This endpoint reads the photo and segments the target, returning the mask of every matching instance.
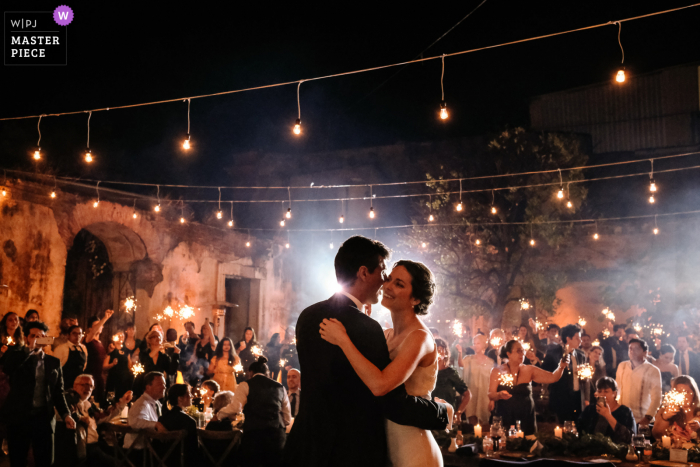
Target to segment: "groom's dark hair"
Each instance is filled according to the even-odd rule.
[[[357,277],[357,273],[361,266],[365,266],[370,273],[374,272],[379,265],[381,259],[388,259],[390,255],[390,250],[385,245],[378,241],[361,236],[353,236],[348,239],[341,245],[335,258],[334,264],[338,283],[343,286],[353,286]]]

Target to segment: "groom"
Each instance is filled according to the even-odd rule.
[[[385,278],[386,261],[391,253],[382,243],[360,236],[354,236],[345,241],[335,257],[336,278],[344,290],[325,301],[314,304],[302,312],[297,323],[297,344],[300,366],[304,375],[305,397],[301,399],[299,411],[286,443],[284,458],[284,466],[320,466],[339,467],[343,466],[384,467],[387,461],[385,417],[399,424],[430,430],[445,429],[448,423],[447,405],[408,395],[402,384],[384,397],[375,397],[357,375],[340,348],[327,342],[320,337],[319,331],[322,320],[326,318],[336,318],[343,324],[352,342],[364,356],[382,370],[391,362],[382,326],[361,311],[364,305],[376,304]]]

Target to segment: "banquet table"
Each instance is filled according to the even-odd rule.
[[[495,457],[491,458],[487,458],[482,454],[467,456],[460,455],[443,451],[444,467],[510,467],[517,465],[532,467],[579,467],[583,466],[628,467],[633,467],[637,465],[637,462],[623,462],[619,463],[605,462],[592,462],[584,461],[579,458],[556,457],[552,458],[536,458],[528,460],[518,460]],[[677,464],[678,466],[693,465],[692,463],[689,464]]]

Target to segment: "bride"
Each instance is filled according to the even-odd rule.
[[[375,396],[382,396],[404,383],[408,394],[429,399],[436,382],[438,367],[437,350],[432,334],[418,316],[426,314],[434,295],[436,286],[431,271],[421,263],[405,260],[397,262],[383,287],[382,305],[390,310],[394,328],[385,331],[391,362],[384,370],[380,370],[362,355],[349,338],[343,325],[336,319],[324,319],[321,325],[320,334],[323,339],[341,348],[358,375]],[[430,431],[402,425],[386,420],[388,448],[390,460],[395,467],[409,467],[413,466],[430,467],[443,465],[441,452]]]

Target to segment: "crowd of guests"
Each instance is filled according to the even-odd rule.
[[[247,327],[238,342],[226,337],[219,340],[207,319],[198,333],[193,323],[188,321],[181,336],[173,328],[165,331],[156,322],[139,340],[133,323],[101,340],[104,326],[114,313],[108,309],[102,318],[89,317],[85,331],[74,316],[63,316],[57,338],[53,337],[36,310],[29,310],[23,318],[13,312],[7,312],[0,321],[0,436],[12,467],[26,466],[29,458],[38,467],[57,465],[115,465],[113,443],[118,441],[107,432],[105,423],[125,422],[132,428],[157,434],[183,430],[186,434],[183,442],[186,465],[208,464],[204,451],[216,458],[226,454],[228,443],[218,440],[199,440],[197,432],[205,424],[195,419],[207,420],[206,431],[242,431],[240,446],[229,452],[225,465],[276,465],[280,461],[287,431],[299,409],[301,394],[301,379],[294,338],[294,328],[287,329],[283,338],[275,333],[265,347],[257,342],[254,329]],[[147,454],[143,436],[127,432],[122,443],[135,465],[140,465]],[[175,455],[167,465],[180,465],[179,455]]]
[[[530,321],[512,330],[493,329],[487,335],[482,332],[456,340],[451,346],[439,336],[435,338],[442,359],[437,385],[433,395],[445,399],[456,407],[457,417],[472,424],[489,425],[495,416],[500,417],[506,429],[519,421],[525,435],[536,433],[538,420],[553,421],[562,426],[571,421],[578,432],[605,433],[616,442],[630,442],[636,432],[660,437],[669,430],[681,438],[695,439],[700,426],[700,396],[696,382],[700,372],[700,356],[691,348],[696,343],[690,336],[681,335],[663,342],[660,338],[644,339],[636,329],[611,323],[608,331],[595,337],[588,335],[577,323],[560,327],[554,323],[540,330],[534,321]],[[685,394],[683,404],[662,404],[664,394],[674,389]]]

